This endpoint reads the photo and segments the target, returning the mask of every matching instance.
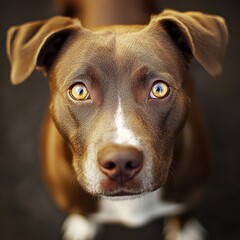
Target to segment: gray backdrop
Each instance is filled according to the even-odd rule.
[[[0,239],[5,240],[44,240],[60,239],[60,228],[65,216],[54,204],[43,182],[40,169],[41,165],[39,153],[39,139],[41,124],[48,99],[48,84],[40,72],[35,72],[24,84],[14,87],[9,82],[9,66],[5,52],[5,38],[6,30],[12,25],[50,17],[56,14],[53,1],[48,0],[0,0],[0,26],[1,30],[0,41],[0,162]],[[215,147],[216,157],[215,165],[208,192],[197,212],[198,217],[209,232],[209,239],[218,240],[235,240],[240,239],[240,131],[240,109],[239,105],[240,95],[240,64],[239,60],[240,50],[240,1],[228,0],[165,0],[160,2],[161,7],[173,8],[179,10],[197,10],[209,13],[221,15],[226,18],[230,34],[230,40],[224,67],[223,75],[218,79],[212,79],[196,64],[192,65],[195,73],[198,92]],[[121,226],[111,227],[106,227],[99,239],[159,239],[158,234],[161,230],[161,219],[144,228],[133,230],[127,230]],[[113,238],[113,233],[118,237]]]

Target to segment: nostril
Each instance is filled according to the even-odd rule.
[[[125,164],[125,168],[128,169],[133,169],[133,165],[131,161],[129,161]]]
[[[125,169],[130,170],[134,169],[139,167],[139,163],[138,163],[135,161],[127,161],[125,165]]]
[[[107,162],[103,164],[103,168],[110,170],[112,170],[116,168],[116,164],[114,162],[108,161],[110,162]]]

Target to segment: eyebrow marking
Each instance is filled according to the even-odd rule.
[[[141,81],[143,82],[149,79],[153,79],[157,77],[157,75],[153,69],[151,69],[150,65],[149,67],[144,65],[140,65],[140,67],[139,65],[135,71],[134,71],[133,75],[133,79],[136,81]]]
[[[60,91],[64,91],[68,89],[69,87],[78,82],[83,82],[83,83],[89,80],[89,75],[86,73],[80,73],[78,74],[72,74],[66,75],[68,76],[64,79],[65,80],[58,85],[60,85],[59,88]]]
[[[145,65],[141,64],[143,65],[139,65],[132,75],[134,81],[139,82],[142,84],[146,84],[148,81],[157,80],[161,80],[165,82],[175,89],[177,89],[177,90],[182,88],[183,82],[178,80],[178,78],[174,77],[175,76],[165,71],[157,70],[153,69],[151,66]]]

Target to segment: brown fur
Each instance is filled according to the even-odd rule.
[[[65,17],[56,17],[48,20],[25,24],[21,26],[13,27],[9,30],[7,47],[8,55],[12,65],[11,78],[13,84],[18,84],[24,81],[36,67],[43,70],[49,79],[52,94],[49,114],[46,118],[43,137],[43,164],[44,174],[51,191],[58,205],[70,212],[77,212],[83,214],[87,214],[97,210],[97,199],[92,198],[91,194],[104,194],[105,189],[96,193],[90,192],[82,174],[82,166],[87,147],[92,139],[98,140],[100,149],[106,129],[112,129],[106,119],[111,118],[117,103],[116,88],[118,93],[122,94],[129,118],[135,130],[140,136],[144,135],[152,155],[154,168],[151,170],[155,180],[149,189],[139,189],[135,191],[153,191],[164,185],[165,191],[165,198],[173,201],[187,203],[190,208],[197,203],[204,190],[211,166],[211,154],[208,135],[198,107],[191,81],[187,74],[188,65],[193,56],[211,75],[216,76],[220,74],[222,61],[227,41],[227,30],[223,19],[217,16],[203,14],[196,12],[188,12],[184,13],[168,10],[152,18],[148,26],[119,26],[96,28],[89,30],[82,27],[79,20]],[[85,103],[73,105],[64,95],[75,78],[80,77],[86,81],[95,101],[91,108]],[[164,78],[165,76],[171,88],[172,93],[168,98],[157,101],[145,102],[154,79]],[[141,179],[137,178],[127,187],[134,192],[134,187],[141,186]]]

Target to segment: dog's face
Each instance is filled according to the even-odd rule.
[[[168,169],[172,158],[174,141],[177,134],[182,127],[185,119],[188,106],[188,100],[182,87],[185,71],[185,61],[182,57],[179,50],[164,31],[157,38],[151,34],[148,29],[135,32],[127,32],[131,29],[127,28],[120,33],[102,31],[101,33],[83,32],[73,40],[64,53],[64,57],[59,58],[51,74],[52,94],[50,110],[58,128],[71,145],[73,156],[73,165],[80,183],[88,191],[94,194],[110,195],[121,194],[138,194],[143,192],[156,190],[163,184],[168,174]],[[121,179],[121,176],[114,178],[110,172],[117,171],[117,168],[107,171],[102,170],[102,165],[117,164],[115,158],[121,158],[121,151],[127,151],[124,156],[128,160],[125,164],[135,164],[131,162],[140,161],[137,173],[127,179]],[[122,168],[123,173],[115,173],[120,175],[131,170]],[[126,146],[132,148],[132,150],[126,150]],[[142,160],[136,160],[131,158],[142,158]],[[111,158],[105,161],[100,158]],[[134,152],[139,156],[131,156]],[[115,156],[108,157],[111,153]]]
[[[146,27],[113,27],[91,31],[75,26],[73,22],[68,22],[68,27],[61,26],[42,41],[35,58],[35,65],[44,69],[50,78],[51,92],[50,112],[59,131],[71,148],[73,155],[73,166],[80,184],[84,189],[94,195],[106,195],[110,196],[133,195],[155,190],[161,187],[168,176],[169,169],[172,159],[175,140],[184,125],[189,105],[189,100],[184,91],[183,85],[188,63],[189,57],[194,56],[210,73],[215,74],[219,73],[221,55],[208,60],[208,54],[201,52],[204,45],[200,46],[193,38],[205,37],[207,33],[189,33],[186,29],[193,24],[189,19],[181,21],[177,18],[185,18],[178,13],[170,11],[162,13],[160,19],[156,18]],[[9,45],[12,45],[17,34],[15,28],[10,35]],[[38,26],[38,32],[50,31],[55,22],[50,27]],[[10,59],[15,54],[16,50],[10,46],[9,51]],[[214,44],[213,55],[220,52],[219,47]],[[211,27],[217,19],[211,16],[209,20]],[[213,28],[215,32],[223,31],[217,25]],[[13,82],[16,75],[17,69],[12,75]],[[52,59],[57,54],[57,58]]]

